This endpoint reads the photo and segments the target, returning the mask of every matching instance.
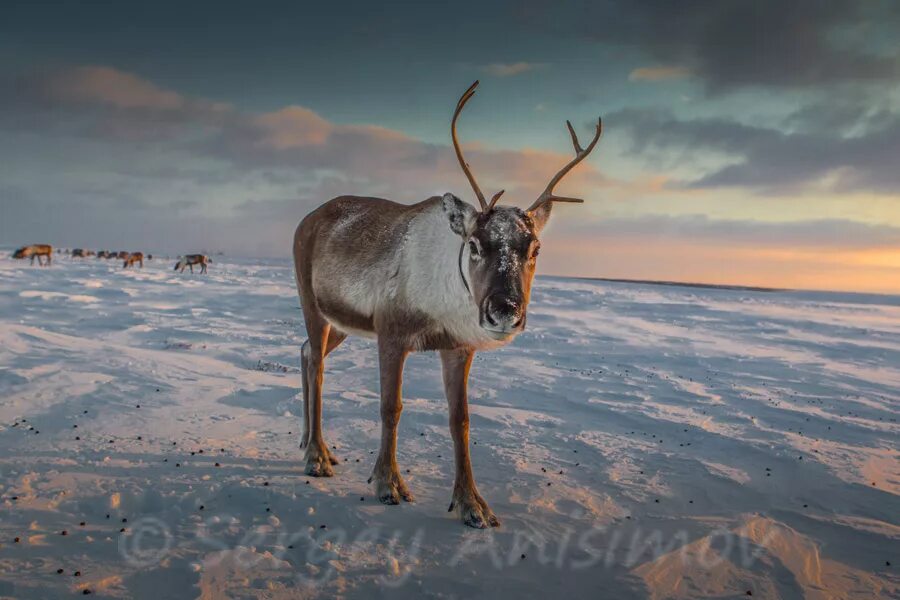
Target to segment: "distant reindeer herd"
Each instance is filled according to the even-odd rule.
[[[153,260],[153,255],[140,252],[100,250],[96,251],[80,248],[64,249],[63,253],[73,258],[83,258],[94,257],[98,259],[123,260],[122,269],[132,267],[144,268],[144,260]],[[11,258],[18,259],[30,259],[32,266],[36,258],[40,266],[48,266],[52,265],[53,247],[48,244],[35,244],[21,247],[14,251]],[[207,273],[207,265],[213,261],[205,254],[189,254],[179,258],[175,266],[176,271],[183,272],[187,266],[193,274],[193,265],[201,265],[201,273]]]

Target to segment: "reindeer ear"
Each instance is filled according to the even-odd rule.
[[[465,238],[471,234],[477,217],[477,212],[474,207],[449,193],[445,193],[442,198],[442,208],[448,219],[452,231]]]
[[[527,213],[534,223],[535,233],[539,235],[549,219],[553,205],[553,201],[547,201],[528,211]]]

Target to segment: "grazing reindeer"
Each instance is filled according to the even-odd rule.
[[[214,262],[204,254],[190,254],[182,257],[175,266],[174,269],[183,272],[186,267],[190,267],[190,272],[193,273],[193,265],[201,265],[201,274],[208,272],[207,271],[207,264]]]
[[[136,264],[138,264],[140,268],[143,268],[143,262],[144,256],[142,252],[131,252],[124,260],[123,269],[127,268]]]
[[[106,259],[110,257],[110,255],[109,251],[105,250],[98,250],[96,256],[99,259]]]
[[[12,258],[17,259],[23,259],[30,258],[30,264],[33,265],[36,257],[40,266],[45,266],[42,257],[47,257],[46,265],[51,266],[53,250],[51,245],[45,244],[36,244],[19,248],[13,252]]]
[[[456,135],[457,118],[478,84],[477,80],[460,98],[451,122],[451,136],[458,160],[480,204],[480,211],[449,193],[407,206],[383,199],[351,196],[335,197],[306,216],[295,231],[293,251],[298,289],[308,336],[301,348],[305,423],[300,445],[305,448],[306,474],[331,477],[336,460],[329,451],[322,431],[322,388],[325,357],[350,334],[377,338],[380,372],[382,436],[380,449],[371,479],[380,502],[390,504],[413,500],[396,462],[397,430],[402,407],[401,388],[403,364],[409,352],[439,350],[457,468],[450,506],[466,525],[479,528],[499,525],[499,521],[476,489],[468,450],[467,380],[475,351],[504,345],[525,328],[526,314],[542,230],[555,202],[583,202],[554,194],[555,185],[593,150],[601,134],[600,121],[590,145],[582,149],[571,124],[567,122],[576,155],[555,175],[540,196],[526,211],[512,206],[496,206],[502,190],[487,202],[465,160]]]
[[[75,258],[77,257],[82,258],[86,257],[86,253],[84,249],[78,248],[74,248],[71,252],[71,257]]]

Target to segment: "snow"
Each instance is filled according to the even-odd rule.
[[[299,347],[305,335],[290,262],[217,259],[206,275],[172,272],[173,260],[146,260],[144,269],[122,270],[120,262],[60,257],[47,269],[7,258],[0,258],[0,597],[31,598],[64,597],[89,589],[100,598],[530,597],[553,593],[575,597],[650,598],[781,598],[886,598],[900,595],[900,456],[897,418],[900,399],[900,297],[833,293],[748,291],[545,278],[535,280],[527,330],[510,347],[476,356],[470,386],[473,466],[480,492],[504,523],[495,531],[468,530],[447,513],[453,478],[453,457],[437,357],[414,354],[406,365],[398,460],[417,502],[390,507],[377,504],[367,484],[379,442],[377,363],[373,341],[351,338],[327,359],[325,383],[325,433],[341,461],[333,479],[306,478],[297,442],[301,425]]]

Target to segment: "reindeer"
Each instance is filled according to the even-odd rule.
[[[174,270],[183,272],[186,267],[190,267],[190,272],[193,273],[193,265],[201,265],[201,274],[207,273],[207,264],[214,262],[204,254],[190,254],[182,257],[175,265]]]
[[[131,252],[124,260],[123,265],[123,269],[139,264],[139,268],[143,268],[143,262],[144,256],[142,252]]]
[[[30,264],[33,265],[36,257],[40,266],[45,266],[42,257],[47,257],[46,265],[51,266],[53,250],[51,245],[45,244],[36,244],[19,248],[13,252],[12,258],[17,259],[23,259],[30,258]]]
[[[342,196],[330,200],[306,216],[296,229],[293,245],[296,279],[308,337],[301,347],[302,383],[305,422],[299,446],[305,449],[306,473],[313,476],[331,476],[338,461],[328,449],[322,430],[322,389],[325,358],[351,334],[376,338],[379,359],[382,433],[380,449],[370,480],[381,503],[393,505],[414,500],[400,474],[396,458],[397,430],[402,408],[401,391],[403,364],[410,351],[439,351],[445,392],[449,405],[449,423],[454,445],[456,472],[450,507],[466,525],[478,528],[499,526],[499,521],[475,487],[468,446],[467,380],[475,351],[502,347],[523,331],[540,242],[539,237],[555,202],[580,202],[584,200],[554,195],[554,187],[593,150],[602,132],[600,120],[590,144],[582,149],[571,123],[567,122],[576,156],[554,176],[538,199],[526,210],[496,204],[503,193],[502,189],[487,202],[463,156],[456,132],[457,118],[478,84],[477,80],[459,99],[451,123],[451,136],[457,159],[478,200],[479,210],[448,192],[409,206],[378,198]]]
[[[86,257],[86,253],[84,249],[80,248],[74,248],[71,252],[71,257],[74,258],[79,257],[77,258],[82,258]]]

